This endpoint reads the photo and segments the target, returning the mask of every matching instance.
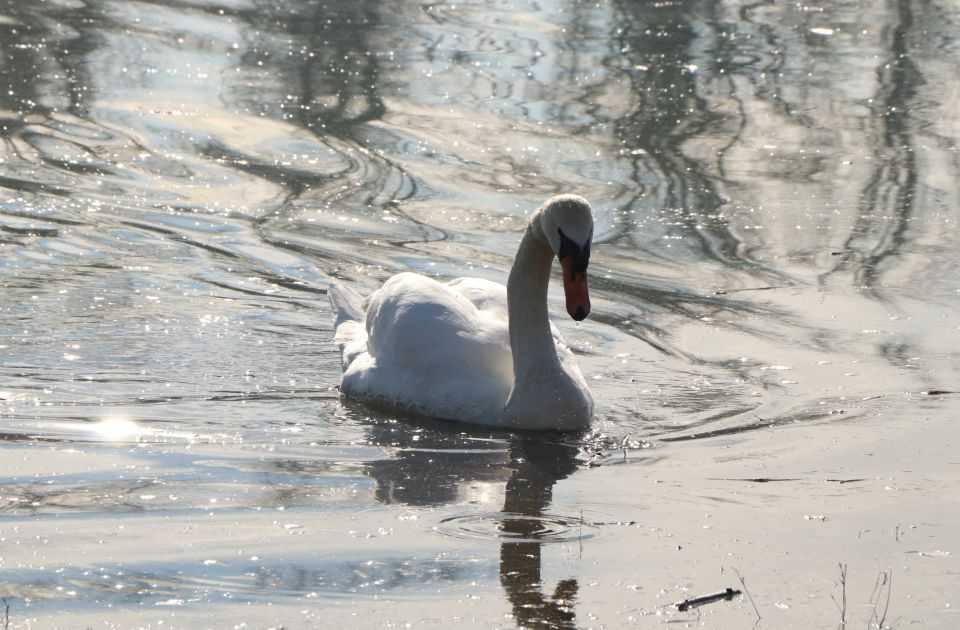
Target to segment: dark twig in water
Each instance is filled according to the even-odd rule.
[[[703,605],[724,600],[731,600],[736,596],[741,594],[741,591],[733,588],[726,588],[724,591],[700,597],[686,599],[676,604],[678,611],[684,612]]]
[[[949,390],[929,389],[931,390],[926,390],[922,393],[929,396],[935,396],[955,394],[959,392]]]
[[[846,581],[847,565],[843,563],[839,563],[841,579],[840,577],[840,583],[842,590],[842,606],[838,603],[831,593],[831,598],[837,606],[841,613],[841,618],[840,622],[841,626],[844,626],[846,622],[847,596],[846,591]]]
[[[732,569],[736,574],[756,614],[759,622],[761,618],[759,611],[750,593],[745,584],[745,581],[738,569],[734,568]]]
[[[5,597],[2,601],[4,608],[3,630],[10,630],[10,607]]]

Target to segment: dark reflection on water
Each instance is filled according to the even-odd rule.
[[[519,625],[526,627],[533,625],[557,628],[576,628],[574,606],[579,586],[576,578],[566,578],[559,581],[548,596],[542,590],[550,587],[542,581],[542,544],[537,543],[539,524],[536,519],[517,519],[510,516],[541,517],[550,504],[555,484],[575,471],[576,465],[572,450],[562,445],[530,441],[518,441],[511,450],[512,472],[506,486],[503,527],[505,533],[526,538],[524,542],[510,542],[509,538],[500,544],[500,581],[512,605],[514,618]]]
[[[399,448],[393,458],[370,462],[365,471],[376,480],[376,498],[381,502],[409,505],[471,504],[469,492],[484,484],[503,486],[504,496],[501,513],[463,514],[449,520],[441,530],[447,535],[500,541],[500,581],[512,606],[513,618],[520,626],[576,627],[574,609],[578,586],[576,578],[562,579],[549,596],[543,592],[541,546],[554,542],[567,542],[590,538],[590,525],[585,536],[583,520],[575,516],[561,517],[548,513],[555,485],[576,471],[583,463],[582,454],[576,446],[539,437],[514,436],[481,440],[464,434],[455,435],[443,427],[420,429],[401,423],[386,423],[373,427],[373,442]]]
[[[873,152],[873,171],[865,181],[858,208],[861,214],[844,246],[836,271],[853,268],[855,281],[881,300],[884,294],[877,290],[881,266],[887,258],[897,256],[906,243],[907,230],[913,216],[918,180],[916,155],[915,126],[911,120],[911,110],[917,96],[917,89],[925,80],[911,59],[909,42],[914,24],[912,3],[902,0],[896,3],[896,14],[885,62],[878,71],[878,90],[871,107],[871,129]]]
[[[442,427],[413,428],[405,423],[377,423],[370,428],[369,439],[374,444],[386,446],[395,451],[392,457],[369,462],[365,470],[376,482],[376,499],[383,502],[417,506],[429,506],[460,502],[463,498],[461,492],[472,484],[502,482],[504,478],[504,467],[509,461],[506,444],[500,439],[452,433]]]
[[[932,2],[794,4],[699,2],[386,3],[369,0],[330,3],[15,1],[0,7],[0,451],[51,448],[49,461],[130,459],[155,468],[121,479],[111,466],[42,477],[38,458],[0,478],[0,520],[198,517],[211,505],[240,519],[262,509],[313,510],[322,517],[410,510],[500,549],[499,563],[417,560],[398,550],[329,563],[314,557],[211,568],[173,579],[176,567],[143,561],[138,572],[151,584],[98,600],[192,596],[206,588],[292,595],[400,590],[422,583],[490,582],[503,591],[517,625],[575,626],[576,574],[544,585],[544,549],[589,523],[552,510],[553,490],[595,464],[611,464],[620,438],[662,442],[655,458],[628,447],[622,460],[656,466],[705,437],[748,440],[762,428],[819,423],[826,432],[895,404],[894,394],[956,388],[957,234],[957,8]],[[598,227],[591,282],[596,302],[591,319],[579,326],[557,319],[598,398],[597,434],[561,442],[387,419],[337,400],[338,358],[333,349],[324,287],[335,276],[366,292],[396,271],[506,278],[525,214],[555,192],[578,192],[594,202]],[[70,579],[91,592],[110,590],[77,565],[54,584],[25,563],[10,597],[52,597]]]
[[[730,50],[719,46],[711,67],[700,68],[692,55],[698,35],[695,23],[705,18],[713,31],[723,30],[726,25],[712,23],[717,17],[700,15],[700,3],[625,2],[616,4],[624,20],[616,41],[620,52],[615,63],[626,71],[637,102],[630,112],[614,121],[614,135],[631,155],[634,180],[643,185],[632,204],[652,205],[671,215],[670,226],[690,237],[698,258],[716,258],[731,266],[746,266],[750,271],[757,266],[742,258],[740,240],[730,231],[720,212],[725,200],[721,194],[723,147],[714,156],[704,159],[688,155],[684,145],[696,137],[714,135],[728,127],[724,112],[711,111],[711,102],[701,94],[700,72],[711,76],[720,70],[728,71]]]

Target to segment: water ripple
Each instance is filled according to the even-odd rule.
[[[487,540],[516,543],[561,543],[591,540],[597,536],[599,531],[597,527],[581,518],[550,514],[533,516],[529,515],[508,513],[491,513],[487,512],[454,516],[442,519],[436,529],[442,534],[456,538]]]

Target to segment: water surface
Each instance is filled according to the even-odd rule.
[[[546,2],[385,3],[127,2],[59,0],[0,4],[0,587],[13,628],[258,627],[625,627],[680,623],[721,627],[822,627],[841,624],[954,627],[957,623],[960,438],[960,229],[958,223],[960,11],[948,3],[893,0],[884,3]],[[385,416],[338,398],[339,371],[325,289],[334,277],[365,293],[403,269],[446,278],[467,275],[504,281],[526,217],[543,199],[559,192],[581,193],[596,209],[591,318],[578,325],[566,318],[555,286],[550,306],[599,402],[593,432],[580,436],[518,435]],[[672,604],[729,587],[751,594],[681,613]]]

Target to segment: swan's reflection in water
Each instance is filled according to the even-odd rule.
[[[524,627],[542,625],[553,628],[575,628],[573,603],[578,591],[578,582],[573,578],[559,580],[550,597],[545,596],[541,582],[542,542],[534,542],[542,533],[537,519],[507,519],[503,521],[503,530],[509,534],[519,534],[523,542],[502,542],[500,552],[500,581],[512,606],[514,617],[518,625]],[[543,518],[546,509],[551,503],[554,484],[576,470],[575,449],[567,445],[516,438],[510,448],[511,472],[506,488],[503,513]]]
[[[562,579],[551,587],[542,583],[542,551],[545,544],[579,539],[579,534],[563,527],[576,527],[581,519],[559,517],[549,513],[555,484],[577,470],[577,447],[544,436],[503,434],[486,438],[469,437],[462,434],[452,441],[449,429],[410,430],[395,424],[374,427],[374,442],[399,449],[393,459],[370,462],[368,472],[377,482],[376,497],[383,502],[411,505],[472,504],[479,487],[494,484],[503,488],[502,511],[497,514],[472,514],[451,520],[464,526],[463,537],[487,537],[500,543],[499,579],[511,607],[515,623],[520,627],[575,628],[574,604],[579,585],[575,578]],[[458,536],[455,525],[442,531]],[[483,522],[491,527],[477,530],[477,522]],[[451,441],[460,443],[451,448]]]

